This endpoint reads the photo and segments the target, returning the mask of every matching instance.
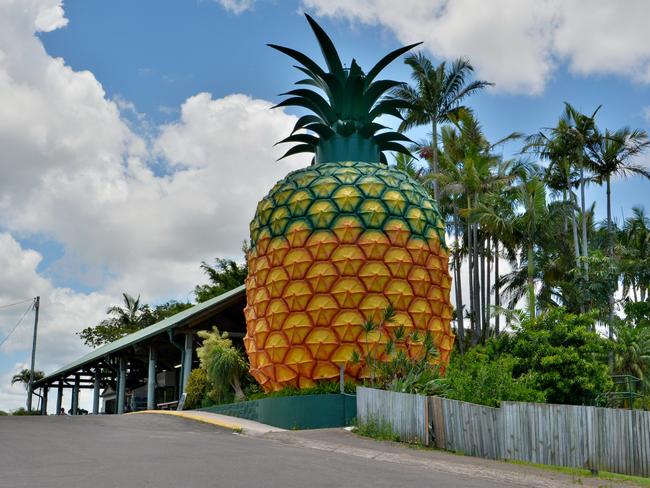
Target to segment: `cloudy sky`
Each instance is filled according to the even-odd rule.
[[[604,105],[598,117],[601,127],[650,127],[650,7],[646,1],[460,0],[200,0],[190,1],[0,0],[0,307],[40,294],[42,303],[37,367],[49,372],[87,351],[74,333],[101,320],[107,307],[118,302],[121,292],[139,295],[148,303],[192,299],[191,289],[203,280],[198,263],[218,257],[238,258],[256,202],[288,171],[306,164],[301,158],[275,164],[280,150],[272,144],[286,136],[296,118],[293,111],[268,110],[298,77],[289,60],[265,46],[267,42],[288,45],[318,57],[317,46],[300,12],[312,13],[334,39],[344,59],[356,58],[363,68],[401,44],[424,40],[423,48],[436,62],[468,56],[481,78],[494,82],[496,86],[471,100],[488,136],[495,140],[514,130],[529,133],[553,124],[567,100],[585,112]],[[13,409],[25,403],[21,386],[9,387],[11,375],[28,364],[33,314],[29,313],[0,348],[0,409]],[[645,203],[650,183],[636,179],[613,185],[615,217],[627,214],[632,205]],[[27,304],[0,309],[0,342],[9,334],[27,309]],[[409,71],[398,61],[385,72],[390,78],[408,80]],[[603,192],[596,187],[588,193],[602,216]],[[417,139],[427,134],[418,130],[411,135]]]

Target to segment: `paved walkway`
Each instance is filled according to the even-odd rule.
[[[261,423],[255,421],[208,412],[192,410],[186,411],[160,410],[143,411],[136,412],[133,414],[158,414],[174,416],[205,423],[228,429],[249,435],[257,436],[277,432],[283,432],[286,430]]]

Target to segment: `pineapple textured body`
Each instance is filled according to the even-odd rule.
[[[277,184],[259,204],[251,226],[251,250],[248,257],[249,273],[246,283],[247,305],[245,310],[247,333],[244,341],[253,375],[267,392],[290,386],[304,388],[312,386],[318,381],[337,379],[342,364],[347,378],[360,379],[368,376],[368,369],[351,361],[354,351],[363,358],[372,350],[380,351],[387,340],[386,328],[403,326],[407,332],[420,331],[422,337],[429,330],[440,353],[439,362],[447,364],[454,339],[450,324],[452,313],[449,295],[451,285],[443,224],[434,202],[423,187],[403,172],[377,163],[355,162],[320,163],[291,173]],[[365,335],[362,324],[370,320],[378,323],[389,303],[395,311],[395,318],[381,328]],[[418,357],[422,343],[407,341],[400,345],[410,357]]]

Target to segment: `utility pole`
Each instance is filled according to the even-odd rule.
[[[34,305],[35,317],[34,321],[33,342],[32,347],[31,362],[29,383],[28,387],[27,406],[27,412],[31,411],[32,407],[33,385],[34,379],[35,357],[36,346],[37,338],[37,332],[39,313],[40,300],[40,296],[35,297]]]

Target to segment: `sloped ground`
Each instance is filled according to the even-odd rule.
[[[292,488],[349,486],[378,488],[399,486],[472,487],[494,488],[531,486],[548,487],[575,486],[575,480],[565,476],[522,467],[366,440],[339,429],[296,432],[271,432],[255,435],[241,435],[219,427],[174,416],[144,414],[119,416],[37,417],[0,417],[0,488],[145,487],[273,487]]]

